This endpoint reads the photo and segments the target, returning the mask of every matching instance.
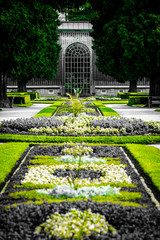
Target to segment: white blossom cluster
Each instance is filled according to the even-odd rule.
[[[96,187],[95,186],[89,187],[85,187],[77,188],[79,189],[75,190],[72,185],[72,187],[67,185],[58,185],[51,189],[47,189],[49,190],[44,189],[40,189],[36,191],[39,193],[41,193],[51,195],[57,198],[62,197],[64,196],[68,198],[71,197],[79,198],[80,197],[87,197],[85,198],[93,197],[98,195],[99,196],[105,196],[119,194],[120,188],[114,187],[109,186],[111,185]]]
[[[58,117],[56,118],[63,121],[63,125],[55,127],[49,127],[31,128],[28,130],[29,132],[42,133],[46,133],[55,135],[58,134],[74,134],[81,135],[86,134],[84,135],[95,134],[101,134],[110,135],[114,134],[118,135],[122,133],[125,133],[125,128],[118,129],[116,128],[104,128],[99,126],[95,127],[94,126],[90,126],[90,122],[93,120],[102,120],[108,118],[112,119],[116,119],[120,117],[113,117],[95,116],[90,116],[81,114],[81,115],[77,116],[79,117],[65,116]]]
[[[155,121],[150,121],[148,122],[147,122],[152,129],[156,130],[160,130],[160,122],[158,121],[153,122]]]
[[[38,234],[43,230],[48,233],[49,237],[50,238],[51,238],[56,235],[57,236],[64,238],[75,239],[83,239],[84,236],[96,235],[105,234],[108,232],[116,232],[116,230],[110,225],[108,223],[103,215],[97,214],[92,213],[89,208],[87,211],[82,212],[76,209],[71,209],[68,213],[64,214],[60,214],[56,212],[55,214],[50,216],[45,222],[36,228],[34,234]]]
[[[103,128],[98,126],[96,127],[85,126],[83,127],[78,127],[76,124],[74,127],[70,126],[65,126],[61,125],[56,128],[54,127],[48,127],[32,128],[28,130],[29,132],[38,133],[44,133],[56,135],[59,134],[70,134],[81,135],[98,134],[113,135],[118,135],[126,132],[124,128],[121,128],[120,130],[116,128]]]
[[[82,179],[78,178],[75,179],[75,184],[86,186],[87,185],[94,185],[106,183],[117,183],[122,182],[131,183],[131,178],[127,174],[125,170],[125,165],[122,164],[118,165],[110,164],[112,165],[102,164],[98,165],[94,163],[87,163],[82,165],[81,164],[81,169],[90,170],[100,171],[101,172],[103,176],[102,175],[99,179],[95,179],[91,180],[90,178],[86,178]],[[24,181],[23,179],[21,183],[28,183],[30,182],[34,184],[43,184],[62,185],[67,183],[65,182],[68,182],[66,177],[58,177],[53,175],[54,171],[57,169],[71,169],[69,170],[79,169],[79,165],[77,164],[62,164],[64,165],[59,165],[53,166],[55,165],[49,166],[45,165],[35,166],[30,167],[28,172],[25,174]]]
[[[83,145],[85,144],[76,144],[76,145],[70,148],[67,148],[67,147],[62,150],[61,152],[64,152],[66,154],[71,154],[75,156],[76,156],[80,155],[78,156],[86,155],[93,152],[93,149],[91,147],[87,147]]]

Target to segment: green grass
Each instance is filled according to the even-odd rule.
[[[120,117],[120,115],[115,111],[111,108],[105,107],[103,103],[105,102],[97,101],[92,101],[96,107],[98,107],[102,114],[102,115],[107,117],[110,116],[116,116]]]
[[[160,135],[156,136],[149,135],[147,136],[99,136],[92,136],[94,137],[89,136],[85,136],[81,137],[82,136],[75,137],[55,136],[34,135],[27,135],[1,134],[0,137],[0,141],[3,142],[18,142],[43,143],[55,143],[74,142],[80,142],[93,143],[112,144],[123,144],[130,143],[143,144],[147,144],[160,143]]]
[[[0,144],[0,183],[2,183],[5,179],[6,177],[10,172],[14,166],[17,160],[19,159],[21,155],[24,151],[29,145],[28,143],[3,143],[5,144]]]
[[[54,114],[56,111],[58,107],[62,105],[63,102],[64,104],[64,101],[52,101],[53,104],[50,106],[43,109],[34,116],[35,118],[40,117],[49,117],[53,115],[54,115]]]
[[[156,148],[157,147],[143,145],[131,144],[126,144],[126,147],[129,151],[134,157],[139,164],[140,166],[147,175],[149,176],[153,183],[157,188],[160,192],[160,149]]]

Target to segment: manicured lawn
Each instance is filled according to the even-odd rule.
[[[20,157],[21,155],[29,145],[28,143],[19,143],[7,142],[9,143],[0,144],[0,183],[2,183],[15,165],[17,161]]]
[[[151,179],[153,183],[158,189],[160,192],[160,149],[156,148],[156,147],[144,145],[132,144],[126,144],[126,147],[131,153],[139,164],[141,168]]]

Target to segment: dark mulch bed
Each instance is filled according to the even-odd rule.
[[[41,205],[32,204],[28,205],[26,204],[22,204],[16,207],[12,207],[5,211],[1,208],[0,214],[1,228],[0,235],[0,239],[12,239],[16,240],[20,239],[31,240],[40,240],[49,239],[47,235],[42,232],[38,237],[34,235],[34,231],[36,227],[45,221],[47,217],[57,212],[64,214],[72,208],[78,209],[82,211],[89,209],[91,209],[92,212],[101,214],[105,216],[107,221],[115,227],[117,231],[118,235],[107,234],[99,236],[95,236],[85,237],[86,240],[90,239],[105,240],[109,239],[122,240],[160,240],[160,214],[158,210],[152,209],[139,208],[129,207],[123,207],[120,205],[116,205],[109,203],[97,203],[89,200],[87,201],[83,201],[69,202],[65,201],[61,203],[55,203],[49,204],[45,202]],[[55,236],[52,239],[58,240],[63,239]]]
[[[160,239],[160,212],[156,210],[155,206],[151,201],[149,196],[140,181],[139,177],[129,165],[127,160],[124,154],[118,146],[92,146],[93,150],[92,156],[101,157],[106,157],[121,158],[121,162],[128,165],[126,169],[128,173],[136,184],[138,188],[122,188],[122,190],[133,191],[137,191],[142,193],[143,198],[134,201],[141,204],[147,204],[148,208],[123,207],[120,205],[108,203],[98,203],[91,200],[85,201],[80,201],[56,203],[49,204],[45,202],[39,206],[33,203],[28,205],[21,202],[28,200],[24,198],[16,199],[8,197],[8,193],[16,191],[22,191],[22,189],[13,189],[13,184],[19,184],[27,170],[27,166],[30,165],[29,161],[38,155],[59,156],[64,146],[52,145],[54,146],[48,146],[36,145],[31,150],[26,159],[17,173],[12,178],[0,200],[0,239],[29,239],[36,239],[34,240],[49,239],[47,235],[43,233],[38,237],[33,234],[34,231],[37,226],[45,221],[47,217],[57,211],[60,213],[66,213],[72,208],[76,208],[83,211],[90,208],[92,212],[101,214],[105,216],[108,222],[116,228],[118,233],[117,235],[107,234],[106,235],[85,237],[84,239],[106,239],[129,240],[131,239],[136,240],[156,240]],[[159,199],[160,193],[151,185],[149,177],[148,179],[136,163],[136,167],[149,185],[154,193],[156,198]],[[11,204],[14,203],[22,203],[16,207],[11,207],[5,211],[3,205]],[[87,170],[82,172],[80,177],[84,177],[88,176]],[[55,171],[54,174],[66,174],[66,171]],[[16,168],[21,162],[23,155],[16,165]],[[93,172],[94,177],[98,177],[97,173]],[[131,155],[130,157],[135,164],[135,161]],[[62,239],[55,236],[53,239]],[[7,179],[14,173],[11,172]],[[29,150],[27,149],[25,153]]]

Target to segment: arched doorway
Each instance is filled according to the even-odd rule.
[[[74,94],[74,89],[78,89],[82,91],[81,95],[85,96],[90,95],[90,52],[89,48],[85,45],[80,43],[74,43],[69,46],[66,50],[65,55],[65,62],[64,60],[65,66],[64,78],[65,82],[65,92],[69,93]]]

